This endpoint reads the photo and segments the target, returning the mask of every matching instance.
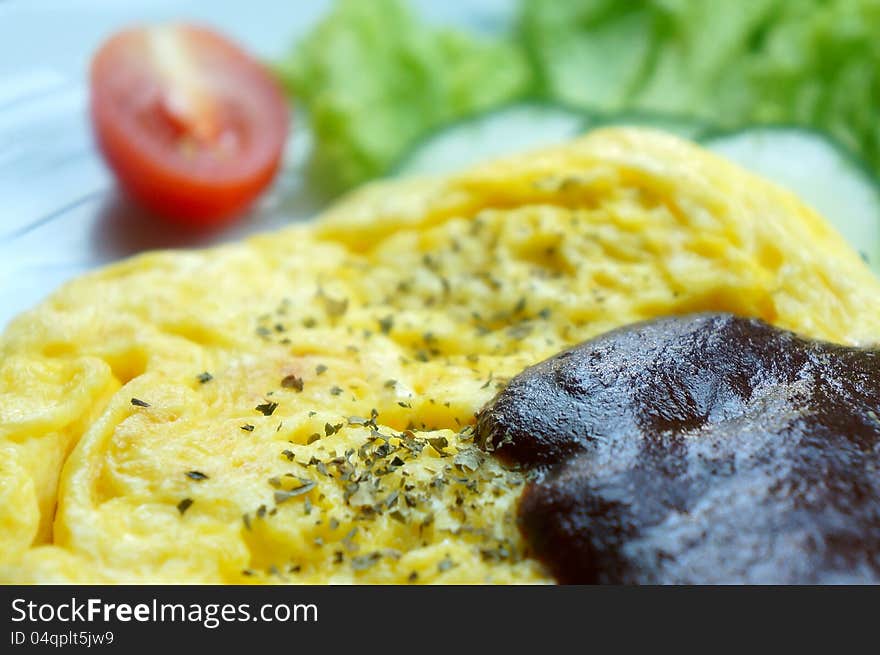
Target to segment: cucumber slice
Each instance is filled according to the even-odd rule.
[[[846,239],[863,257],[875,273],[880,274],[880,186],[868,167],[844,147],[825,134],[805,128],[792,126],[764,126],[723,134],[709,135],[702,142],[707,148],[791,190],[814,209],[828,219]]]
[[[592,120],[582,112],[553,105],[536,103],[520,103],[455,122],[417,144],[392,171],[395,175],[434,174],[452,172],[476,163],[534,148],[560,143],[583,133]]]
[[[689,140],[696,140],[701,136],[709,131],[709,126],[704,122],[684,116],[647,112],[632,111],[600,117],[593,127],[618,126],[627,126],[650,127],[668,132]]]

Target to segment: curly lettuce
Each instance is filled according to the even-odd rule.
[[[522,0],[518,34],[537,67],[544,94],[581,107],[608,112],[624,110],[690,116],[724,127],[737,127],[753,123],[789,123],[819,128],[845,143],[880,171],[880,0],[715,0],[708,2],[689,0],[634,0],[628,3],[611,0]]]
[[[482,39],[462,31],[428,25],[418,18],[404,0],[339,0],[332,10],[278,66],[283,82],[295,100],[306,107],[316,141],[312,162],[313,172],[326,189],[343,189],[384,173],[416,140],[451,120],[505,103],[528,92],[532,74],[521,49],[504,39]]]
[[[385,173],[421,137],[457,118],[493,108],[526,96],[606,114],[641,112],[686,117],[719,127],[739,127],[753,123],[791,123],[825,130],[860,154],[880,173],[880,0],[627,0],[518,0],[514,32],[486,37],[427,24],[412,12],[406,0],[338,0],[330,14],[301,41],[278,67],[294,101],[308,110],[316,141],[312,167],[326,187],[341,189]]]

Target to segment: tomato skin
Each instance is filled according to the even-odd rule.
[[[278,84],[261,65],[229,41],[208,29],[187,25],[134,28],[114,35],[99,49],[92,62],[90,84],[91,119],[98,146],[122,188],[141,205],[162,216],[191,225],[209,225],[228,220],[244,211],[273,179],[280,165],[289,119],[286,102]]]

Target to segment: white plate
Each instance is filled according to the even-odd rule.
[[[94,148],[87,118],[86,72],[91,54],[107,35],[130,23],[169,20],[193,20],[216,27],[262,58],[278,57],[328,9],[330,1],[248,0],[183,1],[179,0],[71,0],[63,3],[44,0],[16,0],[0,3],[0,329],[17,313],[36,304],[63,282],[80,273],[148,249],[204,246],[311,217],[323,203],[302,184],[296,168],[308,146],[308,135],[299,128],[288,146],[285,166],[272,190],[252,213],[220,232],[200,235],[174,229],[152,221],[115,191],[113,180]],[[511,0],[424,0],[414,3],[429,20],[467,26],[486,31],[497,29],[510,15]]]

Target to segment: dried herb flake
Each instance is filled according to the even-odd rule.
[[[381,331],[384,334],[389,334],[393,327],[393,315],[389,315],[385,317],[378,320]]]
[[[261,412],[264,416],[268,416],[272,415],[278,406],[278,402],[268,402],[255,406],[255,411]]]
[[[375,551],[368,554],[352,558],[351,563],[353,570],[360,571],[368,569],[375,565],[380,560],[383,555],[379,552]]]
[[[283,378],[280,385],[284,388],[293,389],[298,392],[302,392],[304,387],[304,383],[302,378],[292,374]]]
[[[280,504],[292,498],[304,495],[313,489],[316,485],[315,481],[310,480],[305,482],[300,486],[290,490],[280,490],[274,492],[274,499],[276,504]]]

